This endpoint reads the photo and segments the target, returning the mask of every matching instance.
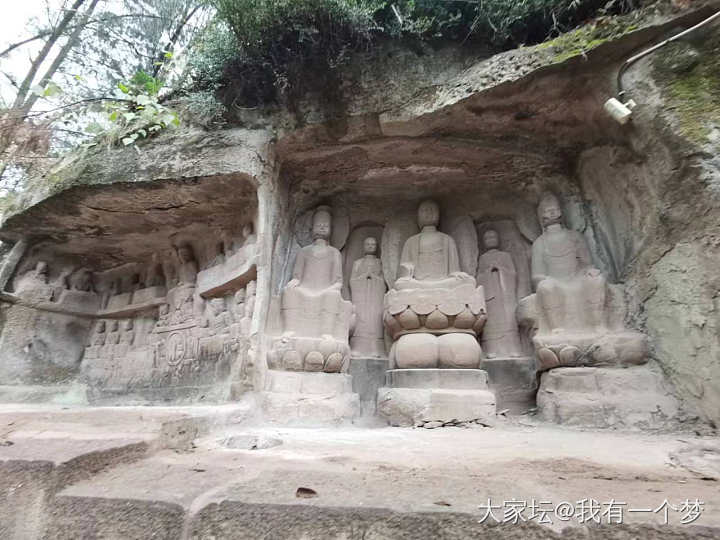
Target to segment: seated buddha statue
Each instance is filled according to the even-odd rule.
[[[592,265],[590,253],[584,237],[578,232],[564,227],[560,202],[554,194],[545,194],[538,205],[538,215],[543,231],[532,246],[532,281],[537,293],[522,300],[518,309],[519,321],[534,332],[532,339],[542,369],[551,369],[558,366],[639,364],[647,361],[647,335],[623,327],[624,298],[617,287],[611,288],[602,272]]]
[[[427,288],[453,288],[462,283],[470,283],[475,284],[474,278],[465,273],[460,271],[459,257],[455,242],[451,236],[436,230],[440,219],[439,207],[436,202],[429,200],[421,203],[418,209],[418,224],[421,231],[407,240],[402,250],[399,275],[393,287],[397,290]]]
[[[565,228],[562,221],[563,216],[559,201],[554,194],[546,194],[539,203],[538,215],[544,231],[534,243],[532,250],[532,280],[536,290],[541,319],[541,331],[557,333],[564,331],[599,333],[605,329],[605,305],[606,281],[600,270],[592,266],[590,254],[584,238],[579,232]]]
[[[284,287],[281,298],[281,310],[284,335],[294,335],[308,337],[335,337],[346,340],[348,335],[340,336],[336,330],[342,328],[344,324],[339,324],[348,303],[341,298],[342,281],[342,261],[340,251],[329,244],[332,217],[330,207],[320,206],[314,212],[312,224],[313,243],[302,248],[298,254],[294,267],[292,280]]]
[[[476,339],[484,324],[485,302],[482,288],[476,288],[475,278],[461,271],[457,247],[453,238],[437,230],[440,218],[438,205],[433,201],[425,201],[418,207],[418,222],[421,232],[406,240],[401,255],[399,277],[384,299],[384,324],[394,343],[389,356],[391,367],[405,369],[428,368],[477,368],[480,362],[481,349]]]

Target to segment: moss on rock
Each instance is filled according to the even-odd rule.
[[[663,49],[653,61],[655,78],[660,84],[667,101],[667,108],[673,112],[677,122],[678,132],[692,142],[703,145],[713,141],[720,148],[720,140],[713,140],[720,131],[720,35],[713,35],[702,44],[697,52],[689,53],[690,57],[696,57],[692,68],[689,64],[687,69],[674,69],[679,65],[683,50],[688,51],[686,44],[670,44],[668,49]]]
[[[628,33],[638,29],[637,14],[627,16],[607,17],[598,18],[594,23],[563,34],[552,40],[542,43],[538,48],[551,48],[555,54],[553,58],[553,63],[559,63],[576,56],[582,55],[604,43],[620,37]]]

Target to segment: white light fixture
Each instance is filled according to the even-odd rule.
[[[637,54],[626,60],[620,68],[617,77],[617,85],[618,91],[617,98],[611,98],[605,102],[604,109],[609,115],[619,123],[623,125],[627,123],[631,119],[632,111],[637,105],[634,100],[630,99],[624,102],[625,92],[622,85],[622,76],[629,66],[641,58],[688,34],[716,19],[720,18],[720,10],[703,21],[648,49]]]
[[[604,107],[605,111],[620,124],[626,124],[630,119],[632,112],[636,105],[636,103],[631,99],[625,103],[623,103],[619,100],[615,98],[611,98],[605,102]]]

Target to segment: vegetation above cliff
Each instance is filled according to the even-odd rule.
[[[496,0],[208,0],[217,9],[217,22],[208,29],[203,41],[213,47],[201,47],[194,61],[198,87],[232,87],[230,93],[232,101],[248,106],[277,100],[285,95],[302,92],[304,73],[332,69],[348,59],[352,52],[369,49],[377,39],[408,39],[452,41],[484,45],[492,51],[500,51],[521,45],[538,43],[572,28],[591,17],[628,12],[643,4],[638,0],[527,0],[520,2]]]

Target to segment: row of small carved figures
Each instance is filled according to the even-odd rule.
[[[46,261],[38,261],[34,268],[19,277],[19,282],[26,279],[46,285],[50,284],[59,290],[72,290],[102,294],[104,299],[103,308],[106,307],[109,297],[120,294],[132,293],[145,288],[173,285],[180,283],[180,269],[185,266],[194,266],[196,273],[199,267],[192,248],[189,244],[183,244],[176,249],[177,259],[173,264],[164,264],[159,261],[157,256],[153,256],[153,261],[144,271],[134,272],[125,277],[113,279],[105,283],[100,282],[92,271],[86,268],[73,268],[64,270],[51,284],[49,280],[49,267]],[[223,264],[227,258],[256,242],[256,238],[252,231],[252,225],[248,224],[243,230],[243,240],[239,244],[226,238],[219,244],[214,255],[203,265],[203,269]],[[56,291],[52,299],[56,300],[59,295]]]

